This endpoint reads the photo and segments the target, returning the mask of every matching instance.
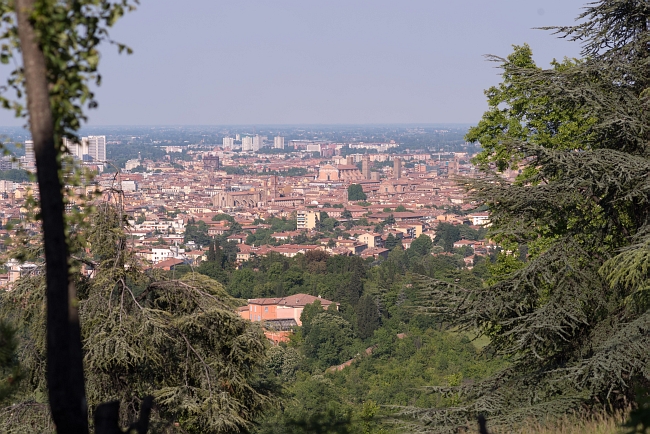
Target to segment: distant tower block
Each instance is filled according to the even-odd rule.
[[[274,139],[274,148],[277,149],[283,149],[285,148],[284,137],[278,136],[277,135]]]
[[[242,151],[245,152],[249,152],[253,150],[253,138],[249,136],[246,136],[241,139],[242,143]]]
[[[394,157],[394,170],[393,168],[394,175],[394,179],[398,180],[402,178],[401,177],[402,173],[401,174],[402,164],[401,159],[396,157],[395,159]]]
[[[27,170],[31,170],[35,169],[35,159],[34,144],[33,140],[26,140],[24,144],[25,153],[24,162],[25,167]]]
[[[234,139],[230,137],[224,137],[222,140],[222,145],[225,150],[232,150],[234,146]]]
[[[346,164],[349,165],[354,165],[354,157],[352,156],[347,156],[346,159]]]
[[[258,152],[264,146],[263,139],[259,134],[258,134],[253,137],[252,145],[252,149],[254,152]]]
[[[363,177],[367,180],[371,179],[370,170],[370,160],[368,156],[364,156],[363,160],[362,161],[362,173]]]
[[[460,162],[458,157],[455,157],[454,160],[449,162],[448,170],[448,174],[458,175],[459,173],[459,168]]]
[[[104,162],[106,159],[106,136],[87,136],[88,144],[88,153],[92,158],[93,161],[100,162]]]

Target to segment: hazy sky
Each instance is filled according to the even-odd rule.
[[[138,10],[122,19],[110,36],[131,46],[135,52],[130,56],[114,54],[114,47],[104,45],[101,69],[104,81],[98,92],[99,108],[90,112],[90,125],[249,124],[475,123],[486,108],[483,90],[499,81],[498,70],[483,58],[484,54],[508,55],[512,44],[530,43],[538,64],[547,65],[553,57],[578,56],[580,47],[533,27],[572,24],[586,0],[173,0],[142,0]],[[0,111],[0,125],[19,125],[8,113]]]

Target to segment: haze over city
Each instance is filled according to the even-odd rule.
[[[297,0],[216,2],[211,0],[158,0],[142,2],[137,11],[124,17],[111,32],[111,37],[134,48],[133,56],[118,55],[113,46],[103,46],[101,68],[103,83],[97,92],[99,109],[89,111],[90,125],[359,124],[408,123],[475,123],[486,108],[483,90],[499,82],[498,70],[483,58],[484,54],[509,55],[512,44],[530,43],[538,64],[546,66],[551,59],[579,55],[579,45],[554,38],[546,31],[532,29],[540,26],[572,24],[583,3],[579,0],[522,1],[518,0],[481,1],[383,0],[335,0],[308,2]],[[23,125],[7,112],[1,111],[0,125]]]
[[[0,9],[0,76],[6,76],[0,99],[0,183],[0,432],[83,433],[154,432],[164,434],[397,434],[426,433],[613,434],[650,432],[650,135],[650,0],[383,0],[6,0]]]

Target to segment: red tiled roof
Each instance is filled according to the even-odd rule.
[[[266,298],[252,299],[248,300],[248,304],[265,305],[277,305],[293,307],[302,307],[312,303],[318,300],[325,307],[333,303],[332,301],[306,294],[297,294],[281,298]]]

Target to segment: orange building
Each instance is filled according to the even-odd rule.
[[[301,326],[300,317],[305,306],[319,300],[324,309],[328,309],[333,304],[338,311],[339,304],[322,298],[306,294],[296,294],[287,297],[279,298],[270,298],[248,299],[248,305],[239,309],[240,316],[251,321],[265,322],[273,328],[273,323],[277,323],[278,329],[286,329],[292,326]]]

